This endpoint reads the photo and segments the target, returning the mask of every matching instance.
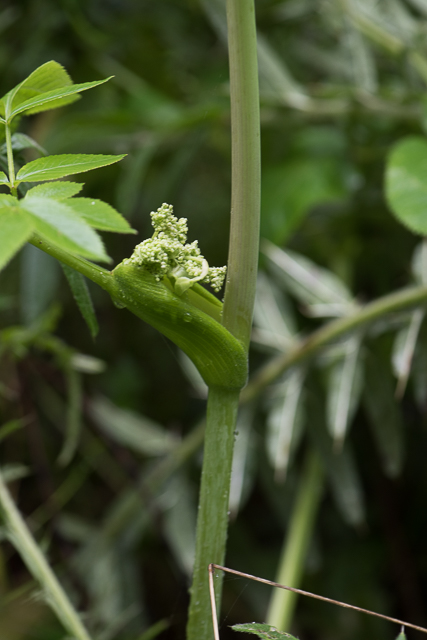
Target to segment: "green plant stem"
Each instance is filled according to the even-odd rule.
[[[419,306],[425,306],[427,302],[427,287],[421,286],[406,288],[380,298],[368,304],[352,315],[329,322],[298,342],[286,352],[272,359],[255,374],[249,384],[242,392],[241,401],[247,402],[258,396],[265,387],[273,382],[286,371],[295,365],[315,356],[324,347],[348,333],[364,326],[371,324],[389,314],[404,311]]]
[[[53,609],[69,634],[77,640],[91,640],[89,635],[63,589],[31,534],[21,515],[15,505],[0,472],[0,512],[5,525],[7,535],[11,543],[15,546],[33,577],[39,582],[43,590],[46,600]]]
[[[297,496],[284,546],[282,552],[276,582],[297,588],[299,587],[303,573],[308,549],[311,539],[318,507],[323,493],[323,468],[319,457],[316,452],[309,450],[305,462]],[[272,595],[267,616],[267,623],[282,631],[289,631],[296,603],[297,593],[278,589],[274,589]]]
[[[114,281],[111,272],[81,257],[72,254],[60,248],[49,242],[39,235],[34,233],[29,242],[31,244],[57,259],[61,262],[74,269],[106,290],[114,299],[118,294],[117,285]]]
[[[187,640],[210,640],[213,636],[211,611],[208,582],[208,565],[212,562],[220,564],[224,561],[228,519],[229,497],[235,427],[239,400],[239,390],[210,387],[209,392],[207,410],[207,418],[197,528],[195,565],[191,590],[191,598],[187,631]],[[216,591],[218,603],[220,600],[220,584]]]
[[[253,0],[227,0],[227,15],[230,80],[232,161],[231,225],[226,288],[222,320],[225,328],[248,350],[250,339],[256,284],[259,244],[260,190],[260,136],[259,101],[255,9]],[[187,640],[209,640],[213,637],[208,582],[208,566],[211,562],[221,564],[220,558],[224,559],[227,535],[230,482],[234,443],[234,436],[239,400],[239,389],[210,386],[209,391],[203,465],[196,536],[196,553],[187,630]],[[221,584],[216,591],[218,603],[221,597]]]
[[[227,0],[228,47],[229,51],[231,118],[232,164],[231,223],[227,278],[223,314],[223,324],[232,334],[248,348],[251,330],[256,284],[259,248],[260,190],[260,134],[259,101],[255,10],[253,0]]]

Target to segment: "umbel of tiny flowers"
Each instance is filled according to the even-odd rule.
[[[172,283],[174,290],[178,295],[183,295],[195,282],[209,283],[215,291],[219,291],[223,284],[226,272],[226,267],[210,267],[206,259],[201,254],[197,240],[187,244],[187,218],[176,218],[173,214],[173,206],[164,202],[158,210],[150,214],[154,231],[153,236],[136,246],[131,257],[123,261],[124,264],[131,264],[143,267],[159,281],[166,276]]]

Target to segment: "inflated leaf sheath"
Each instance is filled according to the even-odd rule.
[[[117,285],[116,302],[126,307],[136,315],[157,329],[176,344],[191,358],[208,385],[231,388],[241,388],[246,384],[247,374],[247,360],[246,351],[238,340],[216,320],[196,307],[187,295],[179,296],[172,291],[164,281],[158,282],[155,277],[140,267],[121,263],[111,272]]]

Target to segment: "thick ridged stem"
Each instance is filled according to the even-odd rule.
[[[232,334],[248,348],[250,339],[256,284],[259,248],[260,200],[260,131],[258,78],[255,10],[253,0],[227,0],[228,47],[229,51],[232,151],[232,174],[231,219],[228,266],[223,315],[223,324]]]

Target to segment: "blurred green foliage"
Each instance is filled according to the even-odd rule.
[[[56,262],[29,246],[0,276],[0,462],[28,467],[12,487],[19,504],[77,606],[88,612],[87,623],[99,639],[182,638],[187,610],[199,471],[204,388],[188,364],[164,338],[124,310],[115,309],[105,294],[89,284],[101,329],[95,342],[85,327]],[[263,177],[262,236],[329,270],[348,290],[352,304],[373,299],[410,283],[412,255],[419,240],[390,215],[383,193],[385,159],[393,144],[406,135],[425,135],[425,97],[427,4],[422,0],[343,1],[257,0],[260,52]],[[166,201],[174,204],[176,215],[189,218],[189,227],[211,265],[226,263],[230,186],[230,150],[227,58],[221,2],[130,0],[23,0],[19,3],[4,0],[0,12],[0,96],[49,59],[58,60],[78,83],[114,74],[114,79],[63,110],[32,116],[23,130],[51,153],[128,153],[123,163],[86,175],[83,194],[107,200],[129,219],[142,238],[151,235],[149,213]],[[283,380],[243,413],[238,442],[240,475],[235,476],[227,565],[273,580],[298,483],[302,452],[309,442],[324,452],[329,479],[308,558],[303,588],[426,626],[427,558],[425,548],[427,479],[425,474],[427,383],[425,323],[420,325],[413,366],[404,398],[393,395],[403,369],[392,368],[396,332],[408,329],[409,314],[388,319],[364,338],[360,353],[364,383],[359,389],[342,456],[334,452],[327,425],[328,383],[343,354],[330,352],[306,374],[300,433],[294,432],[286,478],[270,459],[278,406],[287,389]],[[0,634],[9,640],[59,640],[64,634],[43,603],[29,596],[36,588],[12,547],[5,543],[0,550]],[[299,602],[293,632],[302,638],[389,639],[394,632],[383,622],[307,600]],[[319,326],[319,318],[307,313],[307,300],[302,300],[275,270],[260,288],[274,291],[264,310],[271,321],[277,303],[283,341]],[[226,577],[223,608],[227,624],[265,618],[269,588]],[[57,464],[69,423],[79,422],[78,447],[68,467]],[[253,371],[285,345],[258,339],[250,356]],[[132,253],[134,238],[105,236],[108,252],[118,261]],[[233,637],[224,625],[220,636]],[[261,256],[263,270],[272,262]]]

